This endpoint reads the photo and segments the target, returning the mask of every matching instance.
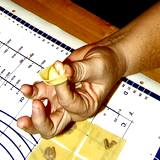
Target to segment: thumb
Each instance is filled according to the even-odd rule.
[[[95,107],[90,107],[93,106],[97,106],[97,96],[94,92],[92,86],[87,82],[83,83],[83,87],[84,87],[86,91],[85,92],[81,91],[76,91],[72,88],[72,84],[67,81],[63,81],[65,82],[55,85],[55,87],[57,98],[60,104],[68,111],[74,114],[79,114],[84,115],[92,113],[93,108],[97,108]],[[90,63],[90,60],[86,60],[88,61],[76,62],[73,65],[72,63],[72,70],[74,67],[74,72],[74,73],[78,73],[75,70],[75,65],[77,68],[82,66],[85,65],[85,69],[83,70],[89,71],[90,67],[89,67],[88,63]],[[87,74],[86,74],[83,72],[77,75],[81,75],[82,77],[78,76],[82,79],[80,80],[87,78]],[[71,67],[70,67],[66,65],[66,68],[71,69]],[[61,68],[57,68],[56,64],[55,67],[56,69],[60,69]],[[61,67],[63,67],[62,64]],[[65,72],[66,74],[66,69]],[[77,78],[76,80],[78,80]],[[85,64],[86,63],[88,64]]]
[[[97,106],[97,98],[96,94],[91,90],[93,90],[91,86],[88,84],[87,83],[86,91],[85,93],[81,92],[75,92],[75,91],[71,89],[71,87],[68,83],[67,81],[63,83],[55,86],[55,87],[57,98],[59,102],[63,107],[64,109],[71,113],[81,115],[81,116],[92,113],[91,110],[93,110],[97,107],[93,107],[93,106]]]
[[[65,81],[62,83],[58,84],[54,86],[55,88],[57,97],[59,102],[67,111],[75,113],[81,113],[85,112],[85,111],[87,107],[86,106],[86,102],[85,104],[84,98],[81,97],[80,94],[77,93],[73,90],[72,89],[71,85],[67,82],[69,81]],[[66,69],[68,69],[69,72],[70,68],[73,72],[73,68],[68,65],[64,66],[63,65],[61,62],[56,62],[55,64],[55,68],[58,73],[59,73],[63,70],[65,69],[65,74],[68,76],[67,74],[70,72],[67,73]],[[81,109],[78,107],[81,106]]]

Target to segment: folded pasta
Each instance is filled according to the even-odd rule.
[[[55,64],[54,64],[47,67],[40,71],[39,74],[42,79],[46,84],[51,86],[52,85],[57,85],[62,83],[66,81],[67,81],[67,76],[65,75],[65,71],[62,65],[63,64],[57,64],[59,63]]]

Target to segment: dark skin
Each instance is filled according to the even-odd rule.
[[[116,83],[121,77],[130,75],[135,73],[160,67],[160,2],[159,2],[118,32],[95,43],[87,45],[73,52],[64,63],[59,62],[64,70],[66,75],[68,76],[68,80],[61,84],[53,86],[49,86],[42,82],[38,82],[32,85],[24,84],[21,88],[22,93],[33,101],[31,117],[26,116],[20,117],[17,121],[17,126],[30,133],[40,133],[43,138],[51,138],[59,133],[72,121],[77,121],[84,120],[93,115],[97,112],[106,97]],[[48,100],[46,107],[43,103],[44,99]]]

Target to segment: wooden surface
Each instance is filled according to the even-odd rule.
[[[91,42],[96,41],[104,36],[110,35],[112,33],[117,29],[113,26],[97,17],[84,9],[73,3],[68,0],[12,0],[25,8],[26,8],[31,11],[50,22],[58,26],[62,29],[71,34],[88,43]]]
[[[94,42],[117,31],[119,29],[114,26],[94,15],[89,12],[88,11],[73,3],[69,0],[11,0],[39,16],[56,25],[65,31],[71,34],[88,43]],[[144,73],[144,74],[153,79],[159,82],[160,82],[160,69],[156,69],[156,70],[149,71]]]

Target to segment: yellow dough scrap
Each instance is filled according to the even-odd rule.
[[[55,64],[51,65],[50,66],[45,68],[41,71],[39,73],[40,76],[46,84],[51,85],[57,85],[62,83],[66,81],[67,81],[67,76],[65,75],[65,71],[62,64],[57,62]]]

